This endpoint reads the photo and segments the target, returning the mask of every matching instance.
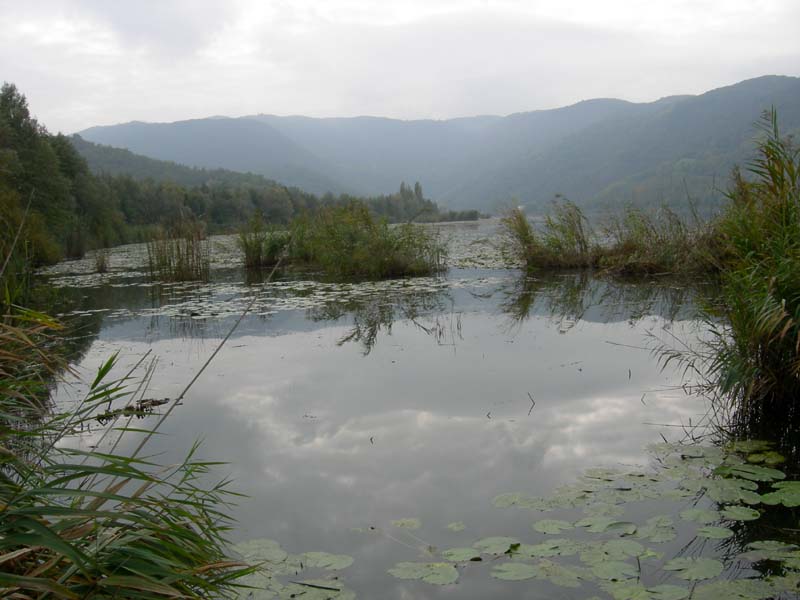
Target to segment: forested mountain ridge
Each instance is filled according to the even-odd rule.
[[[687,193],[702,203],[714,205],[733,165],[748,160],[756,132],[753,125],[763,110],[775,106],[786,132],[800,130],[800,77],[764,76],[694,96],[672,96],[644,104],[612,99],[588,100],[563,108],[513,114],[505,117],[486,116],[441,120],[401,120],[372,117],[338,118],[282,117],[264,114],[237,118],[216,118],[157,124],[131,123],[87,129],[80,134],[88,140],[128,149],[144,155],[200,167],[249,171],[317,193],[327,191],[375,195],[396,189],[397,182],[419,180],[434,200],[456,208],[468,206],[489,209],[516,198],[534,208],[544,205],[558,192],[589,208],[624,202],[652,205],[664,202],[685,202]]]

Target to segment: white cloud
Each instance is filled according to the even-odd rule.
[[[71,131],[96,124],[133,120],[173,120],[219,114],[274,113],[324,115],[376,114],[403,118],[459,116],[480,113],[503,113],[562,105],[590,97],[612,96],[641,101],[677,93],[694,93],[766,73],[798,74],[800,40],[795,27],[800,20],[800,5],[792,0],[605,0],[408,0],[401,2],[354,0],[197,1],[189,0],[113,3],[94,1],[18,3],[0,0],[0,17],[6,25],[0,44],[0,72],[27,94],[34,113],[53,130]]]

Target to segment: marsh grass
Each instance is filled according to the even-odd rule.
[[[96,250],[94,254],[94,264],[96,273],[105,273],[109,271],[110,265],[110,253],[108,249],[102,248]]]
[[[797,402],[800,397],[800,151],[790,139],[781,137],[774,110],[765,114],[761,122],[763,138],[759,145],[757,158],[749,165],[750,182],[737,172],[728,194],[730,205],[720,222],[728,256],[728,264],[723,277],[723,291],[725,326],[720,328],[711,344],[710,377],[719,394],[734,405],[740,422],[752,425],[796,424],[800,419]]]
[[[249,269],[256,269],[275,265],[288,245],[290,232],[268,227],[260,214],[255,214],[250,220],[239,232],[237,238],[237,244],[243,255],[245,267]]]
[[[538,228],[529,221],[523,212],[517,208],[508,212],[501,221],[504,255],[522,264],[529,270],[592,269],[614,275],[655,275],[706,273],[716,271],[719,267],[722,251],[719,234],[714,221],[703,221],[693,214],[692,219],[685,219],[666,206],[649,214],[631,206],[619,214],[606,219],[597,232],[591,226],[580,208],[567,199],[555,203]]]
[[[189,219],[183,219],[168,229],[158,228],[147,243],[148,267],[152,279],[167,282],[192,281],[208,281],[210,274],[210,248],[206,239],[204,224],[198,221]]]
[[[360,202],[352,202],[347,205],[323,208],[316,212],[297,219],[292,224],[288,255],[291,261],[322,272],[329,276],[343,278],[379,279],[406,276],[432,275],[444,270],[446,262],[446,248],[436,232],[419,225],[407,224],[391,226],[385,221],[374,217],[368,207]]]
[[[116,356],[102,364],[82,401],[62,413],[50,398],[53,383],[68,367],[58,351],[58,323],[42,314],[10,305],[0,320],[0,446],[2,461],[0,479],[0,596],[11,598],[121,599],[208,598],[235,597],[236,581],[254,569],[228,557],[226,535],[232,522],[225,512],[233,497],[225,480],[210,486],[204,483],[215,463],[196,460],[196,445],[182,462],[168,466],[116,452],[119,436],[109,452],[76,450],[75,437],[103,411],[125,414],[125,408],[142,401],[144,386],[133,386],[129,376],[110,380]],[[130,430],[126,424],[114,422],[106,433],[114,436],[141,435],[142,429]],[[3,259],[1,276],[11,262]]]

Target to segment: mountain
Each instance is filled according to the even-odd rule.
[[[338,118],[281,117],[265,114],[236,118],[214,118],[158,124],[132,123],[87,129],[80,134],[89,141],[124,148],[143,155],[199,167],[249,171],[317,193],[328,191],[372,195],[394,191],[400,181],[420,181],[431,198],[450,207],[489,209],[515,198],[538,209],[560,193],[589,208],[604,208],[627,201],[646,205],[686,202],[687,194],[708,207],[718,201],[732,166],[748,161],[757,131],[754,124],[765,109],[777,108],[783,132],[800,131],[800,77],[765,76],[693,96],[673,96],[643,104],[614,99],[587,100],[564,108],[518,113],[503,117],[483,116],[445,120],[401,120],[372,117]]]

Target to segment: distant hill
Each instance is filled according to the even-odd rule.
[[[128,149],[143,155],[199,167],[249,171],[319,194],[327,191],[372,195],[395,191],[398,181],[420,181],[431,198],[453,208],[471,207],[488,210],[513,198],[539,209],[560,192],[588,208],[602,208],[629,201],[640,204],[685,203],[688,194],[706,206],[717,202],[733,165],[746,162],[752,154],[755,122],[763,110],[776,106],[784,132],[800,131],[800,77],[764,76],[695,96],[674,96],[648,103],[634,103],[612,99],[589,100],[564,108],[514,114],[504,117],[484,116],[446,120],[400,120],[370,117],[338,118],[280,117],[266,114],[239,118],[215,118],[159,124],[133,123],[87,129],[80,135],[90,141]]]
[[[199,186],[214,183],[233,184],[244,184],[259,186],[279,185],[278,183],[261,175],[246,173],[224,169],[208,169],[183,165],[175,162],[156,159],[133,153],[129,150],[95,143],[86,140],[76,133],[69,137],[70,142],[85,160],[93,173],[100,175],[128,175],[138,180],[152,180],[159,183],[170,182],[189,187]]]

